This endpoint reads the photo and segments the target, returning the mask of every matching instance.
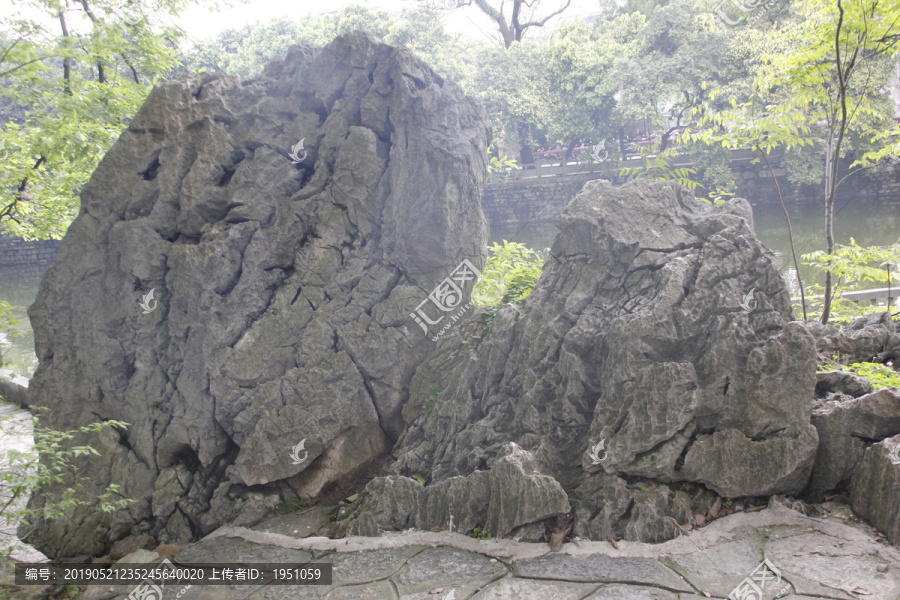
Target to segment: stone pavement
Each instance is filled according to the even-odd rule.
[[[854,518],[845,504],[830,502],[818,506],[829,511],[824,518],[811,518],[777,504],[756,513],[735,513],[661,545],[619,541],[617,549],[607,542],[576,541],[565,544],[561,552],[551,554],[547,545],[501,540],[480,541],[455,533],[410,531],[373,538],[346,538],[302,537],[318,527],[307,520],[319,518],[314,513],[275,517],[252,528],[226,527],[168,556],[174,563],[215,562],[332,562],[335,580],[331,586],[195,586],[186,590],[169,584],[164,591],[164,600],[277,600],[302,599],[353,600],[589,600],[675,600],[725,598],[766,559],[780,572],[781,581],[768,581],[763,587],[763,600],[779,597],[791,600],[819,598],[889,600],[900,599],[900,551],[886,542],[875,530]],[[78,600],[125,600],[134,586],[91,586]],[[741,600],[759,600],[757,596],[737,596]]]

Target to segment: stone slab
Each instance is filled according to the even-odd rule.
[[[580,556],[576,557],[562,554],[551,554],[540,558],[520,561],[516,564],[514,573],[518,577],[525,577],[585,582],[619,582],[655,584],[679,591],[693,591],[688,583],[680,576],[668,568],[654,560],[639,558],[616,558],[602,555]]]
[[[313,555],[309,552],[270,545],[262,545],[238,538],[220,537],[211,539],[206,539],[182,548],[171,557],[172,562],[179,564],[232,563],[250,562],[259,563],[289,563],[302,564],[310,561]]]
[[[591,592],[595,586],[588,584],[582,584],[566,582],[552,582],[513,578],[505,578],[488,586],[470,599],[473,600],[546,600],[551,598],[555,600],[579,600]]]

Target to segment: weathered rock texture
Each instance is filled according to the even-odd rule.
[[[495,469],[506,443],[513,442],[533,455],[540,472],[553,476],[569,493],[576,514],[575,533],[596,539],[616,534],[631,539],[663,541],[677,534],[677,524],[710,507],[709,491],[729,497],[798,493],[805,487],[817,449],[817,434],[810,422],[816,359],[813,337],[791,321],[789,297],[772,254],[754,238],[750,206],[741,199],[716,210],[696,200],[690,192],[672,183],[638,181],[616,188],[604,181],[590,181],[557,220],[560,229],[539,282],[523,308],[510,305],[497,313],[488,336],[476,346],[478,330],[473,322],[453,331],[414,375],[406,413],[409,427],[395,449],[394,474],[424,474],[438,486],[454,477],[481,477],[477,472]],[[378,478],[368,486],[373,495],[389,485]],[[589,451],[604,442],[594,461]]]
[[[900,433],[900,389],[888,388],[853,399],[825,402],[813,409],[812,422],[819,434],[819,446],[813,471],[805,495],[811,502],[821,502],[828,492],[848,485],[867,448],[872,443]]]
[[[404,477],[378,478],[366,488],[368,495],[360,510],[362,517],[350,523],[349,533],[361,535],[376,535],[382,530],[413,527],[426,530],[436,527],[468,532],[477,528],[495,532],[499,536],[507,535],[520,526],[541,521],[552,516],[569,512],[570,508],[566,493],[554,478],[538,472],[533,455],[520,449],[514,444],[509,444],[489,471],[479,471],[468,477],[452,477],[438,484],[425,487],[413,479]]]
[[[817,398],[826,398],[830,395],[834,394],[838,394],[857,398],[871,392],[873,388],[871,381],[866,378],[850,372],[838,371],[816,372],[816,379],[815,394]]]
[[[900,364],[900,330],[888,311],[861,316],[843,327],[839,327],[811,322],[805,324],[806,329],[816,338],[816,347],[822,362],[831,361],[835,354],[844,365],[858,362],[877,362],[882,364],[892,361],[896,364]]]
[[[896,545],[900,545],[900,451],[897,447],[900,443],[900,434],[872,445],[866,450],[861,464],[852,480],[851,504],[855,513],[886,534],[889,540]]]
[[[73,427],[103,419],[126,420],[128,431],[103,435],[102,458],[81,461],[82,482],[92,494],[115,482],[134,503],[111,518],[96,510],[81,510],[64,520],[42,523],[27,539],[47,555],[102,555],[114,541],[145,531],[163,542],[186,541],[233,520],[253,522],[287,495],[316,496],[336,486],[348,486],[390,448],[405,427],[401,412],[411,377],[432,346],[409,315],[464,258],[483,268],[486,251],[486,227],[479,205],[490,133],[484,111],[410,54],[354,32],[322,48],[296,47],[253,80],[206,73],[158,85],[81,193],[82,206],[30,311],[40,364],[29,393],[31,403],[50,407],[54,424]],[[137,304],[152,289],[158,306],[146,315]],[[303,440],[298,462],[291,459],[292,448]]]

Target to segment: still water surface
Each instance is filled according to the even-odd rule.
[[[841,201],[837,203],[835,217],[835,236],[838,244],[848,244],[853,237],[859,245],[888,245],[900,240],[900,198],[884,197],[866,202],[857,201]],[[6,347],[0,350],[11,363],[13,372],[30,377],[36,367],[36,358],[33,351],[34,338],[26,313],[27,307],[33,302],[37,292],[39,280],[33,279],[3,277],[0,281],[0,300],[5,300],[13,304],[15,316],[22,322],[18,327],[21,337],[6,341]],[[798,255],[824,249],[824,210],[820,202],[799,202],[788,200],[795,246]],[[791,260],[787,225],[780,204],[757,204],[753,206],[756,233],[760,240],[775,252],[782,272],[787,272],[791,267]],[[491,231],[490,242],[500,242],[504,239],[524,243],[536,249],[550,247],[558,230],[553,224],[527,224],[516,227]],[[815,281],[817,274],[807,267],[800,266],[804,282]]]

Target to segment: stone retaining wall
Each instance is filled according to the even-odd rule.
[[[58,252],[61,240],[27,241],[21,238],[0,234],[0,276],[31,276],[40,277],[53,262]]]
[[[586,181],[605,178],[618,185],[625,182],[614,170],[608,173],[588,173],[485,185],[481,206],[492,231],[501,231],[530,222],[539,223],[554,223],[556,217],[581,189]],[[839,188],[837,199],[840,203],[847,200],[863,202],[880,198],[891,197],[900,200],[900,164],[891,169],[884,169],[875,173],[853,175]],[[751,164],[747,161],[735,161],[731,166],[738,184],[737,196],[765,204],[778,202],[776,185],[764,164]],[[821,202],[823,198],[823,185],[800,185],[788,182],[785,171],[773,161],[774,171],[783,195],[787,203]]]

